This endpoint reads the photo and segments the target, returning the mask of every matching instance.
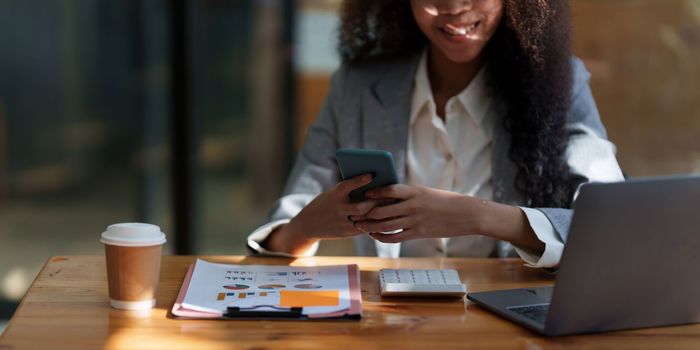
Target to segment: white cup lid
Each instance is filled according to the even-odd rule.
[[[161,230],[159,226],[151,224],[141,223],[119,223],[108,226],[106,231],[101,234],[101,242],[106,244],[124,246],[146,246],[162,244],[166,242],[165,234]]]

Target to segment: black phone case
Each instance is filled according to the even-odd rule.
[[[336,157],[342,179],[345,180],[364,174],[372,174],[373,178],[372,182],[362,187],[352,191],[349,196],[352,202],[358,202],[366,200],[365,192],[372,189],[398,183],[398,179],[394,164],[394,160],[392,155],[389,151],[370,149],[361,149],[345,148],[336,151]]]

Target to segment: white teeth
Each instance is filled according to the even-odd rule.
[[[464,28],[457,28],[455,32],[455,33],[459,35],[463,35],[466,34],[467,30]]]
[[[444,31],[451,35],[460,36],[466,35],[467,34],[473,30],[476,26],[476,24],[473,24],[466,27],[457,27],[447,26],[443,27]]]

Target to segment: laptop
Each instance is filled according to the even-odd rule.
[[[499,315],[539,333],[551,336],[693,323],[700,322],[700,175],[689,176],[639,179],[616,183],[594,183],[583,185],[576,202],[574,215],[557,274],[554,287],[516,289],[473,293],[467,294],[469,300]]]

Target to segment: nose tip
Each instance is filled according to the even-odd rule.
[[[471,9],[472,5],[472,1],[448,1],[438,8],[438,12],[441,14],[457,16]]]
[[[424,7],[424,10],[428,13],[433,16],[443,15],[456,16],[460,15],[472,9],[472,1],[447,1],[441,1],[436,4]]]

